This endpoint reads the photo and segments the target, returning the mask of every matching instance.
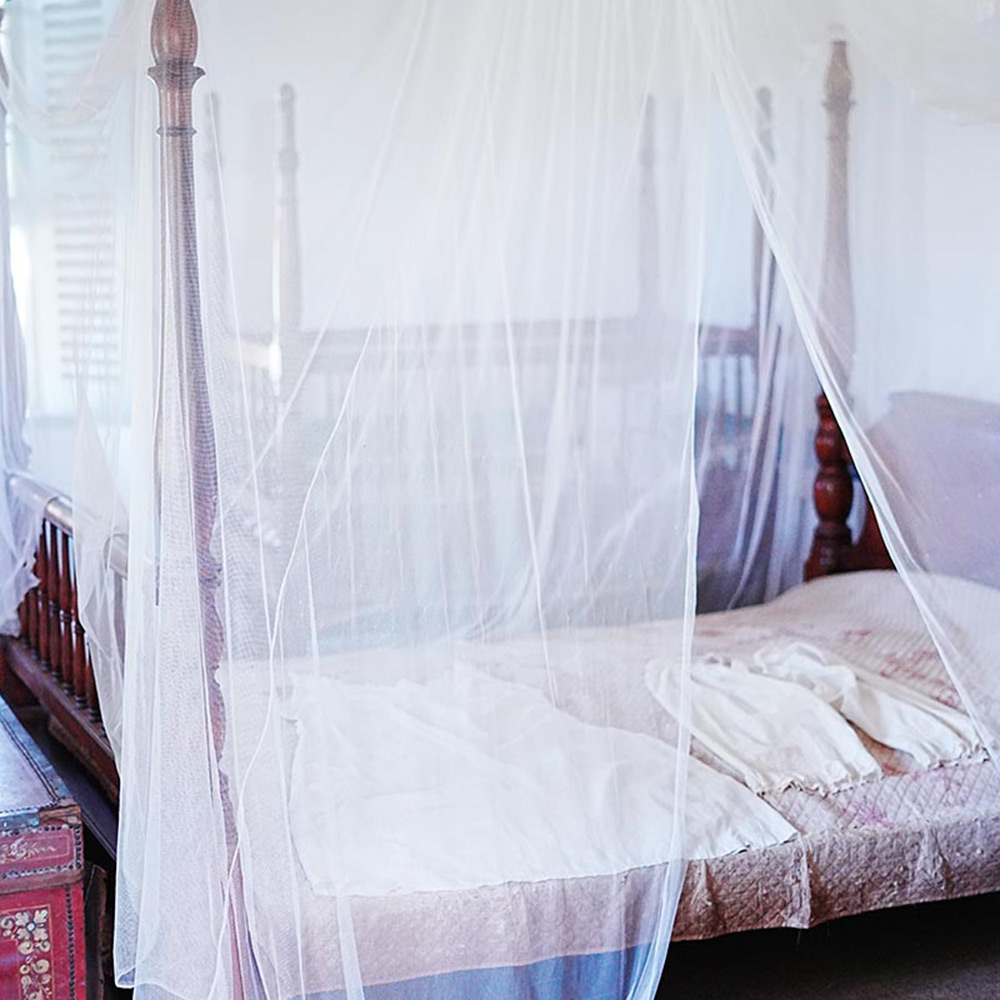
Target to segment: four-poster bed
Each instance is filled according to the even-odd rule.
[[[776,785],[760,795],[788,828],[765,843],[745,842],[719,856],[694,843],[674,933],[676,938],[701,938],[755,927],[805,927],[844,914],[1000,889],[1000,779],[973,744],[945,767],[920,766],[867,736],[862,740],[882,775],[837,791]],[[231,731],[220,678],[232,683],[239,661],[223,666],[225,639],[219,613],[219,569],[214,553],[219,484],[200,301],[191,93],[202,71],[195,66],[197,30],[188,0],[157,0],[153,26],[154,80],[159,90],[163,219],[161,374],[183,388],[178,413],[157,412],[157,436],[180,434],[192,457],[190,482],[197,561],[201,663],[209,698],[227,846],[236,877],[228,905],[234,970],[256,967],[265,981],[279,971],[261,964],[248,927],[267,890],[266,875],[244,899],[227,757],[245,736]],[[820,396],[814,500],[819,520],[804,577],[830,576],[763,607],[700,617],[695,630],[695,658],[738,658],[770,645],[817,646],[873,675],[913,690],[957,715],[961,705],[902,582],[890,574],[842,572],[889,570],[891,565],[871,510],[856,544],[848,527],[854,490],[846,444],[828,400]],[[71,511],[64,501],[41,496],[24,476],[14,488],[46,503],[37,561],[39,584],[22,605],[22,642],[6,644],[5,664],[50,715],[53,732],[74,750],[112,796],[118,793],[107,739],[99,727],[93,677],[75,598]],[[233,352],[252,374],[250,386],[266,398],[250,406],[266,425],[258,429],[274,466],[264,479],[282,503],[281,449],[295,446],[289,424],[277,431],[288,386],[294,383],[303,332],[292,90],[281,90],[274,331],[267,339],[237,344]],[[522,902],[538,921],[565,919],[566,898],[575,902],[572,933],[581,976],[613,975],[619,983],[641,944],[624,931],[617,942],[593,931],[586,918],[608,899],[657,874],[650,866],[615,877],[524,882]],[[827,208],[826,314],[850,324],[846,171],[847,130],[851,83],[844,42],[834,44],[826,101],[830,127],[830,179]],[[372,995],[392,997],[392,983],[426,978],[434,996],[460,996],[473,976],[556,960],[490,926],[489,933],[471,934],[453,979],[440,977],[424,935],[410,935],[415,947],[382,959],[383,983]],[[380,937],[406,942],[408,926],[439,921],[442,942],[452,936],[454,925],[477,927],[476,911],[492,891],[439,893],[427,892],[426,908],[401,908],[391,895],[361,891],[354,918],[362,960],[378,950]],[[744,399],[743,367],[753,365],[761,314],[770,311],[770,284],[759,230],[754,253],[755,317],[748,328],[705,328],[702,348],[735,374],[734,408],[715,418],[738,452],[754,407]],[[640,164],[638,315],[605,325],[662,323],[656,298],[657,261],[655,144],[648,116]],[[307,861],[300,843],[300,911],[294,915],[311,976],[323,983],[322,960],[337,948],[337,899],[316,890],[323,859]],[[607,663],[641,670],[673,623],[653,622],[621,629],[553,630],[552,646],[557,672],[560,641],[583,636]],[[670,721],[651,699],[638,712],[607,671],[599,681],[631,734],[663,740]],[[329,386],[338,379],[338,352],[349,354],[356,330],[325,333],[316,370]],[[502,674],[520,655],[516,641],[492,643],[478,653]],[[698,738],[694,759],[729,777],[739,771]],[[109,548],[109,562],[120,581],[126,577],[120,542]],[[610,975],[599,958],[617,951],[622,956]],[[545,339],[543,324],[533,324],[531,335]],[[333,996],[344,985],[333,979],[327,984]],[[770,103],[761,95],[763,121]],[[359,670],[374,661],[360,656]]]
[[[278,138],[275,215],[272,252],[273,326],[266,334],[242,330],[229,347],[247,373],[248,408],[263,456],[259,462],[262,489],[275,503],[282,489],[282,450],[294,450],[296,437],[308,431],[300,425],[305,417],[288,404],[293,392],[312,393],[321,400],[322,418],[328,420],[340,403],[364,329],[335,328],[321,331],[303,328],[302,260],[294,88],[286,83],[278,98]],[[698,469],[705,485],[701,495],[707,504],[740,490],[745,470],[738,465],[753,431],[759,342],[771,311],[774,279],[774,259],[765,253],[762,229],[753,218],[752,259],[747,274],[753,294],[753,313],[748,324],[703,323],[699,332],[700,365],[698,423],[694,437],[713,457]],[[584,339],[625,335],[634,329],[670,327],[656,282],[660,268],[659,185],[668,183],[657,153],[655,99],[649,95],[644,103],[637,167],[635,277],[636,299],[634,314],[582,321]],[[559,344],[560,323],[512,320],[512,336],[538,344],[539,364],[551,363]],[[764,150],[768,149],[771,113],[769,92],[760,90],[759,132]],[[624,364],[620,407],[628,406],[628,390],[646,376]],[[218,203],[216,154],[206,156],[208,185],[213,209]],[[297,384],[305,353],[317,350],[304,387]],[[716,556],[710,531],[699,557],[707,567]],[[416,341],[423,335],[434,336],[435,326],[401,329]],[[210,114],[218,125],[218,105],[210,102]]]

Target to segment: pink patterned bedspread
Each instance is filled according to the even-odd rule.
[[[750,929],[810,926],[832,918],[894,906],[1000,890],[1000,769],[981,757],[934,769],[918,769],[911,759],[865,739],[882,766],[883,777],[835,793],[821,794],[790,789],[765,798],[800,834],[784,843],[688,864],[673,938],[697,939]],[[665,866],[636,868],[620,874],[352,900],[352,929],[360,965],[388,983],[462,970],[519,967],[564,955],[598,955],[644,943],[633,912],[661,896]],[[738,658],[777,640],[798,640],[842,654],[847,661],[902,682],[955,708],[960,702],[906,589],[895,573],[855,573],[798,587],[768,605],[697,618],[694,655],[715,653]],[[536,645],[505,641],[494,648],[480,644],[462,652],[467,660],[488,655],[492,673],[556,689],[560,707],[585,719],[599,709],[600,720],[676,744],[676,725],[641,681],[645,662],[659,650],[677,649],[683,623],[662,621],[551,634],[545,669],[534,663]],[[341,990],[337,899],[313,892],[261,797],[261,815],[246,814],[255,831],[254,845],[269,862],[255,867],[254,899],[260,926],[275,936],[261,945],[270,982],[307,984],[290,992],[275,985],[275,996]],[[262,722],[244,711],[230,738],[253,747]],[[697,744],[693,754],[725,773],[732,771]],[[246,702],[264,716],[268,698]],[[287,856],[289,870],[270,862]],[[276,754],[259,766],[278,767]],[[249,673],[243,668],[240,683],[247,688]]]
[[[883,778],[827,795],[793,789],[764,796],[801,834],[785,844],[689,864],[673,938],[701,939],[742,930],[782,927],[804,928],[837,917],[890,907],[1000,890],[1000,768],[983,756],[946,767],[920,769],[906,756],[860,735],[883,769]],[[826,579],[797,589],[762,607],[699,617],[696,627],[695,655],[723,651],[731,655],[748,652],[776,639],[800,640],[841,653],[849,661],[904,683],[953,707],[961,707],[959,698],[903,584],[891,572],[867,572]],[[697,745],[695,755],[723,770],[727,768]]]

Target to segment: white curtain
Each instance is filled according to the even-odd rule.
[[[9,475],[28,470],[31,454],[25,436],[27,373],[24,341],[14,292],[10,234],[10,203],[7,174],[4,170],[0,174],[0,383],[3,387],[3,400],[0,406],[0,460],[5,475],[0,494],[0,633],[18,634],[20,626],[16,612],[22,597],[36,580],[32,573],[34,548],[40,533],[41,511],[18,494],[9,481]],[[5,134],[7,118],[5,106],[0,103],[0,135]]]
[[[194,186],[208,423],[198,423],[173,299],[161,308],[157,96],[147,76],[152,0],[111,3],[94,53],[51,94],[31,69],[31,46],[12,47],[8,102],[28,150],[76,142],[80,158],[23,178],[35,233],[58,227],[57,186],[103,235],[83,257],[81,321],[74,327],[69,434],[45,459],[72,471],[82,615],[95,644],[100,700],[122,774],[115,957],[119,980],[147,998],[266,997],[652,997],[662,968],[686,858],[726,797],[687,757],[687,668],[696,597],[703,611],[768,599],[799,579],[812,531],[809,490],[816,371],[836,410],[894,556],[986,741],[1000,730],[995,624],[975,613],[1000,564],[993,514],[1000,471],[996,265],[1000,12],[979,2],[857,3],[697,0],[381,0],[205,1],[195,4],[199,27]],[[827,71],[831,40],[843,39],[853,87],[847,172],[828,177]],[[125,610],[108,573],[109,539],[128,536],[129,570]],[[663,712],[645,685],[650,656],[672,676],[676,705]],[[38,263],[26,284],[43,301],[70,271]],[[12,7],[13,28],[27,38],[33,11]],[[848,217],[828,213],[830,190],[847,197]]]

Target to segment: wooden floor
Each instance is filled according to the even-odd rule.
[[[905,908],[836,921],[805,931],[763,931],[702,942],[679,943],[671,947],[657,1000],[871,1000],[1000,1000],[1000,893],[979,898]]]

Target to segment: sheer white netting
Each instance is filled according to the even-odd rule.
[[[835,407],[893,553],[987,742],[1000,728],[994,623],[976,615],[977,588],[1000,586],[995,512],[998,469],[997,197],[1000,16],[984,3],[726,3],[721,0],[426,0],[422,3],[210,0],[195,5],[199,29],[192,174],[177,170],[184,129],[165,128],[159,169],[157,88],[147,78],[152,0],[103,4],[93,48],[53,97],[31,60],[32,7],[12,5],[10,110],[23,136],[11,153],[30,296],[28,405],[38,473],[73,487],[82,614],[95,646],[102,706],[122,772],[116,941],[117,976],[144,997],[651,997],[662,967],[686,858],[737,851],[765,821],[752,794],[688,759],[685,690],[696,590],[703,610],[761,601],[798,581],[809,540],[813,365]],[[84,212],[78,314],[59,387],[51,371],[60,275],[39,250],[70,204]],[[846,39],[854,85],[849,172],[826,171],[831,109],[822,107],[831,38]],[[163,53],[194,52],[185,31],[161,38],[159,88],[184,84]],[[670,712],[652,700],[644,677],[652,658],[677,682]],[[115,587],[110,552],[128,532],[127,603]],[[175,210],[193,190],[197,232]],[[941,575],[967,580],[961,605]],[[2,361],[18,357],[8,318]],[[159,12],[181,18],[187,4],[171,0]]]
[[[0,632],[14,634],[18,632],[17,608],[21,598],[34,582],[29,569],[32,563],[32,550],[40,529],[40,511],[23,501],[10,486],[9,477],[28,468],[31,453],[25,435],[27,380],[25,349],[13,286],[13,270],[11,266],[10,207],[7,172],[0,173],[0,325],[0,383],[3,387],[3,398],[0,404],[0,451],[4,480],[0,493]],[[7,118],[5,105],[0,102],[0,134],[6,134]]]
[[[1000,474],[1000,348],[997,285],[990,279],[1000,256],[995,178],[1000,154],[1000,14],[994,4],[927,2],[912,4],[711,3],[698,6],[699,24],[753,194],[808,346],[872,501],[895,564],[902,571],[954,679],[994,756],[1000,731],[1000,688],[994,654],[1000,625],[983,612],[986,587],[1000,586],[1000,542],[993,520]],[[753,123],[755,108],[750,81],[764,80],[782,109],[776,125],[780,153],[762,176]],[[841,156],[827,175],[822,152],[829,120],[816,112],[813,96],[827,87],[829,119],[844,123]],[[832,17],[843,45],[824,84]],[[945,577],[961,577],[969,586],[955,588]]]

